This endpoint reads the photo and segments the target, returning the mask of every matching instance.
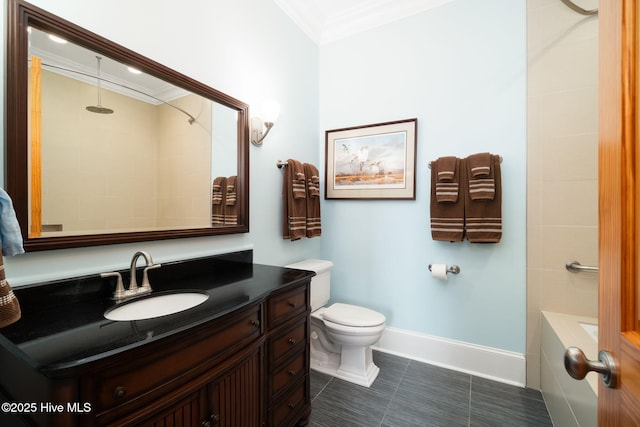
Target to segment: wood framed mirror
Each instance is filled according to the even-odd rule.
[[[22,231],[26,251],[46,250],[178,238],[249,232],[249,113],[247,104],[22,0],[9,0],[8,10],[6,105],[6,189],[12,199]],[[212,197],[219,189],[224,199]],[[63,40],[64,45],[51,40],[51,36]]]

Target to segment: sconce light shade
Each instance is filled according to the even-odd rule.
[[[251,143],[256,146],[261,146],[264,140],[270,131],[278,117],[280,112],[280,107],[278,103],[274,101],[263,103],[257,110],[257,115],[251,118]]]

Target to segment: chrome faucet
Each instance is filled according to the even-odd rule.
[[[133,256],[130,267],[130,280],[129,289],[125,292],[129,295],[136,295],[151,292],[151,287],[148,278],[148,270],[161,267],[161,264],[154,264],[150,254],[145,251],[137,251]],[[138,287],[136,276],[136,267],[137,261],[140,256],[144,257],[146,264],[146,266],[143,271],[143,279],[141,287]]]
[[[116,290],[115,290],[112,298],[118,301],[138,295],[148,293],[152,291],[148,276],[148,270],[161,267],[161,264],[154,264],[150,254],[145,251],[137,251],[133,256],[130,267],[130,283],[128,289],[125,290],[122,279],[122,275],[118,272],[101,273],[101,277],[116,277],[117,279]],[[143,271],[143,276],[142,285],[138,287],[136,276],[136,267],[138,258],[142,256],[145,259],[146,265]]]

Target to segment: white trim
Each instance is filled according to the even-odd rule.
[[[525,387],[526,379],[526,362],[523,354],[424,334],[393,328],[387,326],[380,340],[373,348],[380,351],[462,372],[516,386]]]
[[[411,16],[415,15],[424,11],[441,6],[455,0],[407,0],[403,1],[389,0],[369,0],[358,5],[328,16],[327,16],[320,40],[320,44],[325,44],[337,40]]]
[[[343,6],[332,11],[326,11],[321,5],[323,0],[310,1],[306,0],[273,0],[315,43],[320,45],[334,41],[410,16],[441,6],[455,0],[362,0],[358,2],[345,2]]]

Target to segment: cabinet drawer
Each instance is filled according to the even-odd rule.
[[[135,356],[128,355],[111,369],[107,369],[93,378],[88,378],[85,386],[91,391],[93,408],[97,413],[123,403],[128,403],[150,391],[162,392],[161,386],[176,380],[191,369],[216,358],[218,356],[223,357],[227,354],[226,350],[234,349],[236,344],[249,342],[261,336],[260,315],[260,306],[256,306],[248,311],[227,321],[218,320],[226,326],[216,331],[179,342],[173,342],[166,344],[157,343],[157,355],[136,360]],[[118,369],[122,366],[128,366],[128,370]],[[166,348],[167,344],[173,347],[175,351]]]
[[[277,406],[274,407],[272,411],[272,426],[284,426],[287,418],[291,416],[296,417],[304,407],[307,400],[306,395],[307,386],[306,384],[307,378],[301,382],[288,394],[281,399]],[[288,424],[291,424],[291,418]]]
[[[271,374],[270,396],[274,396],[295,382],[300,378],[305,375],[305,364],[307,356],[307,351],[300,353],[293,359],[285,363],[277,370]]]
[[[308,302],[307,295],[307,287],[305,284],[283,294],[270,298],[268,302],[268,325],[270,329],[277,325],[300,313],[306,311]]]
[[[307,323],[305,318],[301,318],[300,322],[296,323],[288,329],[270,339],[269,344],[269,360],[273,366],[278,363],[280,359],[296,352],[301,351],[306,347],[308,341],[307,338]]]

